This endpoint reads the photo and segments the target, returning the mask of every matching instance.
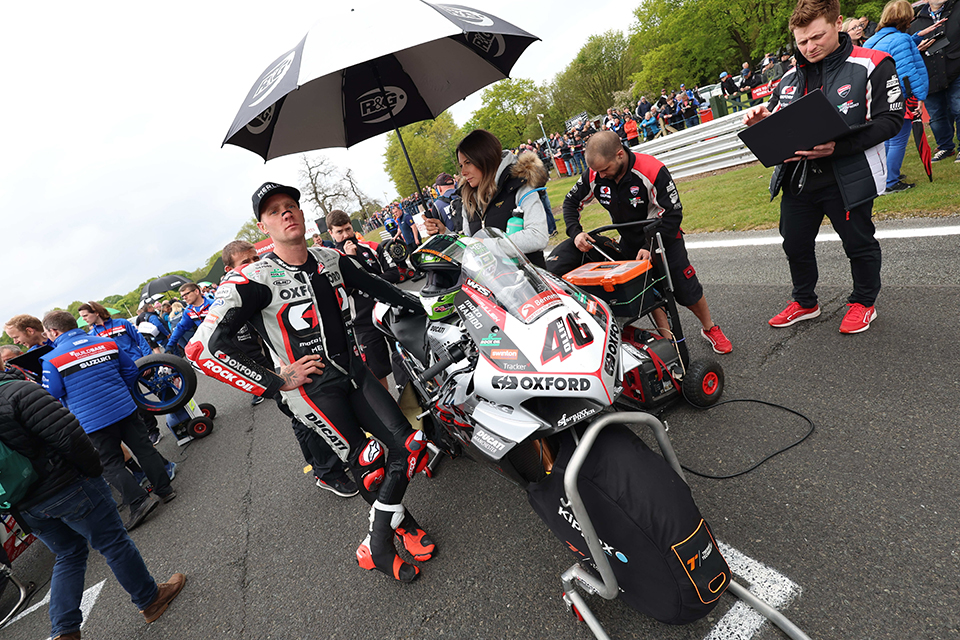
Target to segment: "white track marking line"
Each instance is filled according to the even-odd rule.
[[[717,543],[733,574],[749,583],[749,590],[758,597],[780,611],[792,602],[802,591],[801,587],[775,570],[747,556],[741,552],[718,540]],[[738,600],[716,624],[704,640],[747,640],[753,637],[768,620],[743,602]]]
[[[779,236],[767,236],[756,238],[744,238],[724,240],[716,240],[690,241],[686,242],[687,249],[710,248],[724,248],[746,246],[780,245],[783,239]],[[934,227],[896,230],[890,229],[877,231],[875,237],[879,239],[910,238],[960,235],[960,226],[946,226],[942,227]],[[821,233],[816,237],[816,242],[836,242],[841,240],[837,234],[832,233]]]
[[[104,580],[86,589],[83,593],[80,606],[83,621],[81,624],[81,630],[89,614],[95,604],[106,581]],[[50,590],[42,600],[27,608],[5,625],[5,628],[38,609],[50,603]]]

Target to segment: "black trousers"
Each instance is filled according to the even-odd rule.
[[[136,410],[132,414],[108,426],[88,434],[99,454],[104,468],[104,478],[121,493],[122,502],[134,509],[147,498],[147,494],[125,466],[123,453],[120,446],[121,442],[126,445],[137,459],[141,467],[153,486],[157,496],[162,497],[170,494],[173,490],[164,465],[164,460],[148,439],[146,429]]]
[[[328,482],[339,478],[346,472],[343,463],[330,446],[320,435],[300,422],[289,409],[283,401],[279,392],[274,398],[281,412],[290,418],[294,433],[306,462],[312,466],[315,477]]]
[[[838,186],[832,186],[796,196],[784,191],[781,202],[780,233],[783,239],[782,246],[788,260],[793,284],[793,299],[804,308],[811,308],[817,304],[815,289],[819,276],[815,252],[815,241],[824,217],[828,217],[841,240],[845,252],[850,262],[853,282],[853,290],[847,302],[873,306],[881,287],[881,247],[875,236],[875,227],[872,221],[872,201],[846,211]]]

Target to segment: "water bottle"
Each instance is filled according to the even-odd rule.
[[[512,211],[512,215],[507,222],[505,233],[508,236],[523,229],[523,211],[519,206]]]

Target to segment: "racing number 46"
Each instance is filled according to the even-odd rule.
[[[547,326],[545,340],[541,356],[541,363],[546,363],[559,355],[561,361],[570,356],[575,349],[580,349],[593,342],[593,336],[588,327],[571,313],[565,318],[559,318],[553,321]]]

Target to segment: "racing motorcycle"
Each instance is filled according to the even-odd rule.
[[[797,640],[810,640],[784,616],[731,579],[731,574],[709,527],[696,507],[662,423],[652,415],[676,394],[695,395],[700,405],[716,402],[722,388],[722,369],[713,362],[691,362],[684,346],[668,275],[652,278],[650,265],[634,261],[585,264],[580,280],[591,292],[533,266],[501,231],[485,228],[472,237],[442,234],[431,237],[410,257],[413,266],[427,276],[419,295],[426,315],[409,315],[381,303],[374,307],[374,322],[391,340],[406,378],[398,403],[440,451],[453,457],[463,455],[484,464],[526,490],[531,506],[557,537],[577,555],[577,563],[561,575],[564,601],[598,638],[609,638],[576,587],[608,599],[616,598],[664,623],[683,624],[706,616],[728,589]],[[633,320],[659,307],[667,309],[672,341],[640,329]],[[627,425],[650,427],[663,456],[655,454]],[[657,237],[658,252],[664,257],[662,242]]]
[[[699,404],[710,404],[719,398],[722,370],[712,361],[690,363],[683,345],[632,325],[630,316],[618,317],[604,296],[602,283],[593,294],[530,264],[521,252],[498,229],[484,229],[473,237],[442,235],[430,237],[409,259],[427,278],[419,294],[426,316],[399,315],[383,303],[374,307],[375,325],[391,338],[409,381],[402,393],[401,406],[419,405],[426,435],[446,454],[467,456],[488,465],[523,488],[544,478],[549,437],[612,410],[654,411],[683,392],[710,390],[710,394],[698,393]],[[663,286],[649,305],[673,303]],[[602,276],[616,275],[618,263],[610,263]],[[613,300],[623,289],[610,286]],[[650,306],[633,306],[644,314]]]

